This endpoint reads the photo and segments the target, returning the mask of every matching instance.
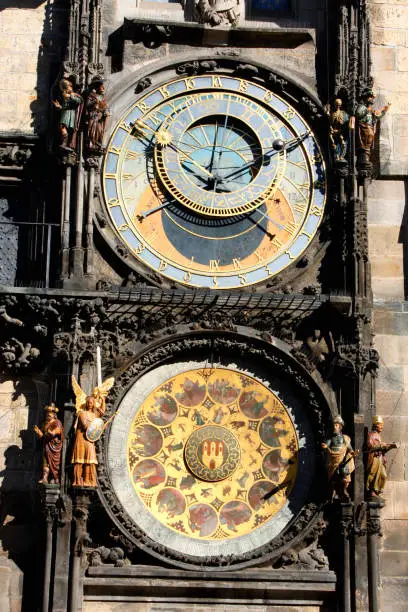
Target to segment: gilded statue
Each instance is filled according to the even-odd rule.
[[[385,455],[389,450],[397,448],[397,443],[383,443],[381,439],[381,433],[383,429],[384,422],[381,416],[377,415],[372,418],[372,429],[367,435],[365,452],[366,456],[366,495],[367,499],[375,501],[376,500],[383,502],[384,500],[381,496],[384,490],[387,477],[386,466],[386,459]]]
[[[44,484],[48,484],[52,478],[55,484],[59,484],[59,479],[61,459],[62,449],[64,439],[63,426],[61,422],[57,417],[58,409],[53,402],[45,408],[45,420],[41,429],[35,424],[34,431],[43,444],[43,466],[42,477],[39,483]]]
[[[378,121],[386,114],[392,103],[387,103],[381,110],[374,110],[373,106],[376,96],[371,88],[366,88],[362,93],[361,99],[355,113],[358,127],[358,145],[360,149],[364,154],[365,158],[369,161],[374,144],[374,140]]]
[[[59,144],[61,149],[72,150],[76,149],[76,138],[80,122],[81,109],[83,101],[82,97],[73,91],[73,83],[69,80],[64,78],[59,81],[59,93],[56,100],[51,101],[55,107],[59,112],[58,127],[60,143]]]
[[[96,471],[97,459],[96,455],[95,442],[100,436],[106,425],[101,418],[106,412],[105,400],[114,383],[114,377],[106,379],[101,385],[94,388],[92,394],[88,395],[82,390],[74,376],[72,376],[72,385],[76,398],[76,419],[74,427],[75,431],[74,445],[71,462],[74,466],[73,483],[73,487],[96,487],[97,483]]]
[[[239,0],[196,0],[196,9],[198,14],[198,18],[200,22],[216,26],[225,24],[234,25],[234,26],[238,24],[240,15],[240,5]]]
[[[106,97],[104,84],[103,80],[99,78],[95,78],[92,82],[85,103],[87,139],[87,147],[90,153],[103,153],[103,140],[107,119],[110,115]]]
[[[326,458],[326,464],[328,476],[330,492],[332,501],[336,497],[342,502],[347,502],[351,499],[347,490],[351,481],[351,474],[355,469],[354,458],[358,453],[353,450],[350,437],[343,433],[344,421],[338,414],[333,421],[333,435],[321,445],[325,452]]]

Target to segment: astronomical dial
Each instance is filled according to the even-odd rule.
[[[317,142],[303,118],[285,101],[260,85],[243,79],[216,74],[175,80],[146,94],[126,113],[112,135],[104,162],[103,177],[105,199],[113,225],[135,258],[170,279],[189,286],[219,289],[231,289],[265,281],[284,269],[301,255],[314,237],[324,212],[326,187],[325,168]]]

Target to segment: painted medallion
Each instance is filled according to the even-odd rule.
[[[277,395],[259,381],[245,374],[224,368],[191,370],[170,378],[148,395],[134,417],[127,443],[127,462],[129,475],[137,495],[147,510],[166,527],[191,538],[216,541],[235,538],[252,532],[273,518],[284,505],[293,487],[297,473],[299,444],[291,417]]]

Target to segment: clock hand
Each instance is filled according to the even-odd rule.
[[[283,230],[284,228],[285,227],[275,221],[269,216],[265,213],[264,213],[257,208],[253,210],[255,211],[253,212],[257,212],[262,215],[262,217],[273,223],[279,230]]]
[[[141,221],[157,211],[162,209],[166,207],[170,204],[171,204],[171,201],[168,201],[152,209],[144,211],[139,215],[137,215],[140,221]]]
[[[193,164],[197,167],[205,174],[211,178],[214,178],[212,173],[193,159],[187,153],[180,149],[173,143],[171,141],[171,135],[165,130],[155,130],[146,124],[139,120],[137,120],[133,123],[132,128],[139,132],[142,136],[146,138],[146,136],[143,132],[144,129],[147,129],[154,133],[157,139],[159,144],[163,146],[168,146],[174,150],[178,153],[183,157],[187,159]]]
[[[301,142],[310,134],[310,131],[303,133],[302,135],[285,142],[280,139],[277,139],[274,141],[272,149],[268,150],[265,154],[261,154],[255,157],[252,162],[250,162],[227,175],[222,179],[223,182],[228,181],[228,179],[235,176],[235,175],[247,170],[254,166],[256,162],[267,157],[270,159],[272,155],[282,151],[288,147]]]
[[[214,142],[212,150],[210,162],[209,166],[209,170],[212,172],[213,171],[213,167],[215,154],[215,150],[217,145],[218,127],[218,122],[216,122],[215,131]]]

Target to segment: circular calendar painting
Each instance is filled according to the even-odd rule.
[[[127,470],[134,492],[144,508],[161,524],[172,531],[189,538],[210,541],[230,540],[256,531],[274,517],[284,506],[294,485],[298,468],[299,442],[291,416],[277,394],[259,381],[244,373],[225,368],[201,368],[181,372],[161,383],[145,397],[130,423],[126,452]]]

